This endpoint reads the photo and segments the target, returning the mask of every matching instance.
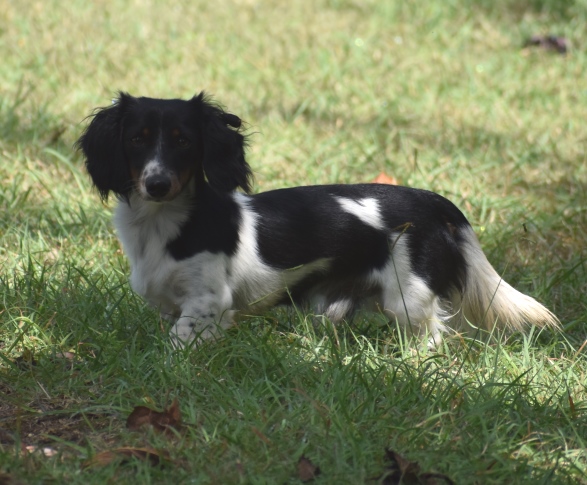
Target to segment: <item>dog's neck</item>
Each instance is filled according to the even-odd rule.
[[[157,202],[145,200],[136,192],[131,193],[128,199],[121,199],[115,213],[114,222],[120,237],[125,245],[131,243],[126,233],[133,233],[131,237],[140,240],[151,239],[155,237],[160,244],[165,246],[179,236],[185,224],[190,223],[191,232],[198,234],[211,231],[217,231],[219,227],[235,225],[234,217],[230,215],[234,212],[234,193],[219,193],[206,184],[196,186],[193,179],[176,198],[170,201]]]

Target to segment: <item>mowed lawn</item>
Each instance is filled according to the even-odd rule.
[[[440,0],[425,2],[368,0],[164,2],[153,0],[0,1],[0,440],[0,483],[173,483],[325,483],[587,484],[587,179],[585,118],[587,110],[587,0]],[[128,287],[129,268],[110,223],[114,201],[102,204],[84,172],[82,158],[71,148],[95,106],[108,106],[118,90],[144,96],[188,98],[203,90],[245,121],[250,140],[248,159],[256,175],[255,191],[304,184],[370,182],[382,172],[402,184],[434,190],[453,200],[469,218],[491,262],[510,283],[544,303],[560,318],[564,331],[499,336],[487,344],[451,335],[437,352],[426,351],[379,315],[359,315],[355,321],[336,327],[295,310],[280,309],[242,323],[219,341],[186,351],[174,351],[167,338],[168,326]],[[543,45],[523,47],[532,36],[558,35],[568,48],[566,56]],[[132,411],[170,426],[137,426]]]

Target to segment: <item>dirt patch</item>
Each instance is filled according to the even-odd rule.
[[[19,442],[24,445],[42,445],[64,441],[79,444],[87,442],[91,435],[110,433],[116,419],[112,416],[89,413],[81,413],[70,406],[66,399],[55,399],[41,398],[20,404],[13,403],[8,389],[0,385],[0,446],[13,444]]]
[[[92,434],[101,429],[108,428],[110,420],[102,416],[70,414],[65,410],[61,411],[57,414],[51,414],[23,413],[17,409],[11,409],[7,405],[0,409],[0,422],[3,426],[0,430],[0,445],[10,445],[18,441],[22,443],[39,445],[52,443],[56,441],[66,441],[81,444]]]

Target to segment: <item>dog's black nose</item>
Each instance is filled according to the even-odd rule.
[[[150,177],[145,180],[145,188],[148,195],[155,199],[163,198],[168,194],[171,188],[171,180],[167,177],[159,175],[155,175]]]

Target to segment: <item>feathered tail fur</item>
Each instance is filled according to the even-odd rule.
[[[461,248],[466,261],[467,267],[464,290],[454,297],[453,307],[462,309],[455,318],[457,328],[464,329],[474,327],[478,327],[489,331],[496,326],[514,331],[520,331],[529,325],[544,327],[560,328],[560,322],[552,312],[533,298],[520,292],[508,284],[495,270],[489,262],[482,250],[475,234],[471,228],[462,229],[463,242]]]

